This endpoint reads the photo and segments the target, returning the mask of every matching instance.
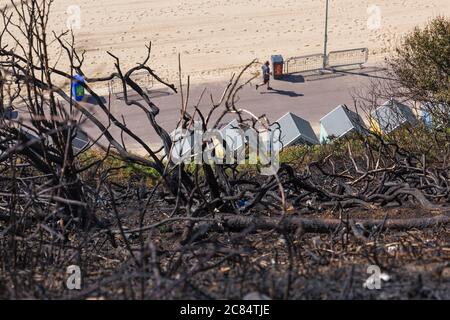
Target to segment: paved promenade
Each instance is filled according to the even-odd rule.
[[[299,75],[289,76],[282,80],[272,81],[271,85],[274,90],[269,91],[261,87],[257,92],[254,85],[245,87],[239,94],[238,106],[246,109],[257,115],[266,114],[272,123],[289,111],[311,122],[314,130],[319,134],[319,120],[339,104],[347,104],[351,109],[353,105],[352,93],[356,90],[363,88],[369,84],[371,78],[382,77],[382,71],[374,67],[368,67],[363,69],[359,69],[331,74],[310,76],[305,78]],[[123,116],[127,124],[141,138],[152,145],[159,144],[159,139],[149,124],[147,118],[139,108],[126,105],[123,100],[111,98],[111,110],[119,120]],[[167,89],[150,91],[154,102],[161,110],[157,118],[160,125],[170,132],[175,128],[180,115],[181,95],[170,93]],[[197,103],[202,92],[206,89],[205,97],[200,105],[200,109],[206,112],[211,107],[210,94],[218,101],[226,85],[224,82],[193,86],[190,91],[189,108],[192,113],[193,107]],[[138,152],[138,146],[125,136],[126,146]],[[99,132],[90,125],[86,125],[85,129],[91,136],[95,136]],[[120,135],[119,130],[112,129],[113,135],[119,139]],[[85,103],[94,113],[96,106]]]

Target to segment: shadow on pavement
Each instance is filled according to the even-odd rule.
[[[162,97],[169,96],[173,94],[174,93],[167,90],[150,90],[149,93],[150,98],[157,98]]]
[[[299,97],[304,96],[303,94],[292,91],[283,90],[277,89],[273,89],[269,91],[264,91],[260,93],[263,94],[276,94],[283,95],[291,97]]]
[[[283,77],[277,81],[281,81],[295,83],[304,83],[305,81],[305,79],[303,75],[299,74],[285,74],[287,75],[283,75]]]
[[[89,95],[87,96],[83,99],[83,102],[94,105],[97,105],[97,100],[92,96]],[[104,104],[106,103],[106,99],[104,97],[100,97],[101,102]]]
[[[168,90],[147,90],[147,95],[151,98],[153,99],[173,95],[173,92],[172,92]],[[127,92],[127,95],[129,99],[139,101],[143,100],[143,99],[139,94],[131,90]],[[118,100],[124,100],[125,97],[123,93],[119,93],[121,94],[116,94],[115,97]]]
[[[392,79],[383,76],[377,75],[372,74],[372,73],[376,73],[386,71],[386,69],[381,67],[368,67],[370,68],[357,69],[359,71],[355,71],[356,69],[349,69],[347,70],[335,69],[331,72],[343,74],[350,75],[362,76],[371,78],[387,80],[391,80]]]
[[[386,69],[382,67],[367,67],[359,68],[349,67],[350,68],[343,67],[340,68],[328,68],[322,71],[314,71],[308,72],[301,74],[286,74],[280,79],[277,80],[279,81],[295,83],[303,83],[307,81],[313,81],[329,79],[337,78],[349,75],[366,77],[378,79],[391,80],[383,75]],[[380,75],[376,73],[382,73]]]
[[[333,73],[329,72],[331,73],[318,73],[305,76],[305,78],[308,82],[313,81],[324,80],[338,78],[343,77],[346,75],[343,73]]]

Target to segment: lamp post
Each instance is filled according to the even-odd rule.
[[[324,50],[323,65],[323,69],[325,69],[327,64],[327,51],[328,33],[328,14],[329,4],[329,0],[326,0],[326,9],[325,24],[324,43]]]

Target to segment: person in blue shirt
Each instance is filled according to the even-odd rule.
[[[267,61],[266,62],[262,67],[263,82],[259,84],[256,85],[256,89],[257,91],[259,87],[265,85],[267,85],[267,90],[272,90],[272,88],[270,86],[270,75],[272,74],[270,68],[270,63],[271,62]]]

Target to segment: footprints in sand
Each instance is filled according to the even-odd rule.
[[[137,0],[130,1],[119,0],[77,0],[82,9],[83,28],[77,34],[77,42],[88,50],[86,64],[87,68],[93,67],[100,61],[105,64],[110,63],[110,57],[103,53],[108,49],[121,57],[124,65],[130,66],[145,57],[145,45],[151,40],[153,44],[152,58],[157,68],[169,74],[177,72],[177,55],[181,52],[186,73],[209,71],[203,74],[208,75],[213,68],[243,65],[254,58],[267,59],[271,54],[280,53],[287,57],[320,52],[323,40],[324,16],[324,8],[323,1],[311,0],[286,0],[282,1],[262,0]],[[381,6],[383,18],[382,28],[378,30],[367,30],[367,2],[356,0],[330,1],[329,36],[329,47],[337,50],[352,47],[369,46],[373,51],[382,52],[381,48],[394,45],[397,40],[394,35],[400,35],[417,23],[425,22],[430,16],[443,12],[450,12],[450,0],[378,0],[377,5]],[[51,23],[59,29],[64,28],[65,16],[62,12],[54,19],[59,19],[57,23]],[[71,0],[60,0],[56,1],[63,12]]]

